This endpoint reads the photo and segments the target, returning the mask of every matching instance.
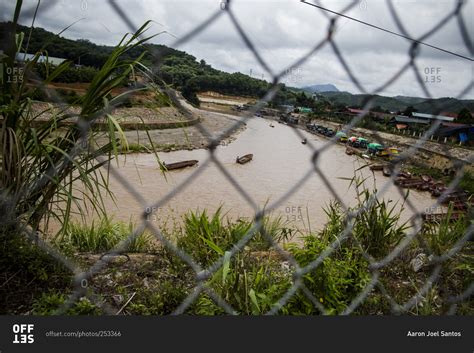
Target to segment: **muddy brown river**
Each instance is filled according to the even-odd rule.
[[[193,167],[168,172],[165,179],[159,169],[154,154],[133,154],[120,156],[118,170],[145,199],[150,204],[163,198],[187,179],[193,177],[192,181],[171,198],[167,203],[156,209],[153,219],[160,226],[170,227],[174,222],[179,222],[182,215],[191,210],[208,210],[211,214],[220,206],[230,219],[254,217],[255,212],[251,205],[226,177],[214,162],[205,163],[210,154],[208,150],[194,150],[160,153],[160,158],[167,163],[193,159],[199,160],[199,164]],[[274,128],[269,127],[269,121],[259,118],[254,118],[249,121],[246,129],[238,135],[235,141],[226,146],[219,146],[216,150],[215,155],[225,169],[246,192],[259,207],[270,205],[279,199],[291,188],[298,184],[302,177],[310,170],[312,153],[308,145],[301,144],[301,139],[291,127],[273,122]],[[310,178],[300,185],[298,189],[272,211],[271,216],[280,216],[294,227],[303,231],[319,229],[325,224],[326,218],[323,208],[335,197],[319,175],[313,172]],[[355,191],[347,179],[355,176],[355,170],[368,162],[360,158],[346,155],[344,146],[333,145],[319,157],[318,166],[343,202],[352,206],[356,205]],[[146,205],[141,204],[134,199],[127,188],[112,177],[111,188],[116,198],[116,205],[110,200],[106,201],[109,214],[116,220],[137,222]],[[373,173],[366,167],[358,175],[369,178],[364,185],[371,189],[375,186],[380,190],[390,180],[378,172]],[[411,190],[409,198],[418,210],[424,210],[435,201],[426,193]],[[391,184],[381,198],[401,205],[402,197],[396,187]],[[322,146],[327,140],[323,137],[299,130],[315,146]],[[254,153],[253,161],[241,166],[235,162],[236,156],[241,156],[248,153]],[[405,208],[402,219],[407,220],[413,213]],[[202,169],[198,176],[194,175],[198,168]]]

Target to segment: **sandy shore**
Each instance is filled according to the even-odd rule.
[[[137,130],[133,131],[124,131],[129,145],[139,145],[147,148],[151,148],[150,137],[154,146],[157,151],[168,151],[188,149],[189,150],[195,149],[208,148],[212,140],[218,138],[220,139],[220,144],[227,144],[233,141],[238,133],[245,129],[245,125],[240,117],[197,109],[182,101],[181,104],[191,113],[194,118],[199,118],[199,123],[192,126],[169,129],[157,130],[141,131]],[[106,138],[98,138],[99,145],[105,142]]]

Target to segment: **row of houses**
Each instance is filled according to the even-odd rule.
[[[435,124],[439,124],[433,135],[437,137],[448,139],[454,142],[464,143],[474,142],[474,126],[455,122],[456,114],[450,113],[442,113],[438,115],[424,113],[414,112],[410,116],[406,116],[394,114],[375,112],[369,112],[375,119],[386,122],[393,125],[397,130],[412,129],[419,129],[426,130]],[[363,114],[364,110],[348,108],[346,112],[350,115],[356,115]]]

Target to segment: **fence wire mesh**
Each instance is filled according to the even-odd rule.
[[[459,27],[459,33],[470,55],[474,53],[472,40],[466,25],[463,10],[468,2],[460,0],[454,2],[452,10],[419,37],[412,39],[392,1],[386,3],[398,32],[388,31],[405,39],[411,44],[405,62],[392,77],[386,77],[384,82],[375,90],[369,90],[363,85],[340,49],[334,34],[337,24],[344,18],[361,22],[349,16],[352,10],[361,4],[359,0],[352,1],[342,10],[338,12],[329,9],[320,1],[294,1],[294,6],[307,6],[309,11],[320,11],[328,21],[324,28],[320,23],[315,30],[325,31],[326,36],[292,64],[280,72],[275,72],[261,54],[233,11],[233,3],[238,1],[219,1],[215,12],[189,32],[175,41],[170,47],[176,48],[194,40],[196,36],[222,17],[227,16],[247,49],[271,78],[272,85],[264,97],[244,113],[244,117],[227,130],[216,137],[200,123],[195,126],[208,140],[208,157],[189,176],[164,197],[149,204],[137,189],[109,159],[97,153],[95,159],[143,208],[140,221],[128,238],[106,253],[87,270],[34,233],[29,226],[19,222],[22,232],[54,258],[62,263],[74,273],[74,291],[57,313],[63,314],[85,295],[108,314],[115,314],[116,310],[102,300],[88,284],[116,257],[127,253],[127,246],[145,230],[151,232],[162,245],[191,268],[195,277],[195,285],[188,296],[176,307],[174,314],[182,314],[204,293],[228,314],[239,314],[238,309],[234,308],[209,285],[210,279],[225,266],[226,261],[240,253],[259,232],[271,246],[287,262],[293,278],[291,287],[275,302],[267,314],[277,314],[297,292],[302,293],[322,315],[330,313],[323,302],[305,285],[305,276],[323,264],[343,242],[352,242],[364,249],[352,232],[356,218],[371,208],[384,194],[390,185],[396,185],[401,198],[405,198],[406,192],[395,182],[403,164],[422,148],[442,122],[437,121],[395,160],[391,162],[391,183],[387,183],[356,208],[351,208],[340,195],[319,163],[321,156],[337,143],[337,137],[329,138],[324,144],[316,146],[310,139],[306,145],[313,155],[306,172],[295,179],[294,185],[276,200],[262,208],[253,197],[216,156],[216,150],[226,137],[245,125],[266,103],[271,102],[280,88],[279,84],[289,73],[320,53],[323,48],[328,47],[332,50],[333,58],[340,62],[348,78],[361,93],[370,95],[362,110],[342,128],[348,132],[367,116],[376,96],[394,84],[401,76],[410,71],[415,75],[417,83],[428,99],[433,97],[422,77],[417,62],[421,46],[430,38],[441,31],[449,21],[456,21]],[[214,164],[222,175],[245,200],[254,212],[254,224],[239,241],[210,266],[204,267],[189,254],[168,238],[157,225],[149,221],[159,208],[165,206],[171,199],[184,191],[203,171],[209,164]],[[406,313],[419,304],[437,282],[444,263],[465,248],[472,238],[474,224],[470,218],[464,234],[449,251],[437,256],[418,236],[424,225],[423,210],[418,209],[408,198],[405,203],[415,216],[410,218],[411,228],[391,252],[382,258],[376,259],[363,249],[363,256],[367,260],[371,278],[343,311],[343,315],[353,314],[373,290],[378,289],[390,301],[391,312],[395,314]],[[304,185],[315,173],[341,206],[345,216],[343,229],[327,248],[323,250],[304,267],[268,233],[263,225],[265,216],[277,209]],[[407,302],[398,303],[380,280],[383,273],[414,241],[422,241],[431,271],[425,282]],[[64,156],[63,162],[38,179],[33,189],[41,190],[43,184],[55,176],[80,153],[87,150],[91,153],[98,152],[86,142],[96,120],[103,117],[122,103],[119,101],[95,114],[94,118],[87,121],[79,119],[77,125],[81,132],[81,138],[69,154]],[[458,187],[466,167],[473,163],[472,157],[466,163],[458,165],[453,180],[432,205],[433,210],[441,205]],[[110,10],[121,18],[132,34],[139,28],[131,13],[117,1],[108,0]],[[448,314],[456,314],[457,304],[470,299],[474,290],[474,283],[470,283],[465,291],[447,299],[449,306]],[[1,221],[4,225],[11,221],[7,211],[15,206],[15,200],[8,199],[7,194],[2,202],[5,210]],[[151,75],[162,64],[163,53],[157,50],[152,52],[155,66],[148,69]],[[456,97],[460,99],[472,94],[473,84],[472,80]],[[301,140],[306,139],[301,127],[293,126],[292,132]],[[38,9],[34,6],[23,10],[23,16],[31,18]],[[177,105],[181,104],[175,93],[166,87],[162,87]],[[67,105],[60,96],[49,88],[43,87],[61,104]],[[40,11],[46,11],[55,1],[51,1],[41,5]],[[451,156],[451,148],[447,145],[440,145],[446,155]],[[377,131],[373,131],[374,140],[385,140]],[[377,30],[389,31],[372,25]]]

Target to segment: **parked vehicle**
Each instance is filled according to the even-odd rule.
[[[369,143],[367,147],[368,153],[374,155],[378,155],[379,153],[380,152],[384,150],[384,148],[381,144],[377,143]]]
[[[342,131],[338,131],[336,134],[336,136],[339,142],[346,143],[348,140],[347,134]]]
[[[360,145],[357,147],[361,148],[366,149],[368,145],[368,143],[369,143],[367,139],[360,137],[358,137],[357,140],[358,145]]]
[[[335,135],[335,131],[334,130],[329,128],[329,129],[326,130],[324,134],[329,137],[331,137]]]
[[[315,131],[317,126],[318,125],[307,123],[309,124],[306,124],[307,129],[311,131]]]
[[[347,143],[349,146],[356,147],[356,148],[359,147],[358,138],[354,136],[350,136],[352,137],[349,137]]]

